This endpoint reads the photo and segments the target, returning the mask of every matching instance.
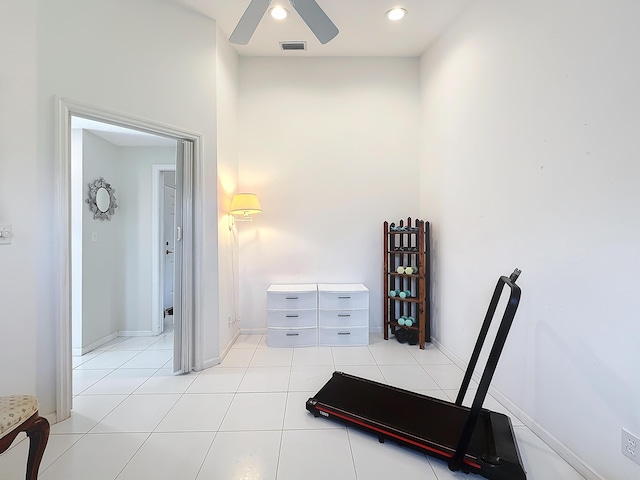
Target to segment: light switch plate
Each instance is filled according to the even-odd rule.
[[[12,240],[12,228],[11,224],[0,224],[0,245],[4,245],[11,244]]]

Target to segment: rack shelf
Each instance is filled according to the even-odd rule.
[[[426,342],[431,342],[430,329],[430,296],[430,262],[429,241],[430,223],[416,219],[414,223],[409,217],[406,221],[401,220],[396,224],[385,221],[383,225],[383,258],[383,279],[385,304],[384,313],[384,337],[386,341],[391,333],[400,341],[407,341],[411,344],[417,344],[423,350]],[[417,267],[417,273],[398,273],[398,267]],[[408,326],[403,324],[408,318],[417,323]],[[404,298],[398,296],[401,291],[409,295]]]

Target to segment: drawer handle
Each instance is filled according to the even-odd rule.
[[[351,332],[338,332],[338,335],[350,335]]]
[[[286,318],[295,318],[299,317],[299,315],[286,315]]]
[[[352,315],[348,314],[338,314],[338,317],[349,317]]]
[[[300,298],[296,296],[297,297],[285,297],[286,300],[296,300]]]
[[[338,299],[349,299],[352,297],[350,296],[338,296]]]
[[[298,333],[286,333],[286,336],[297,336],[300,334]]]

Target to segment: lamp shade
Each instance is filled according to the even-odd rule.
[[[234,195],[231,203],[230,214],[241,215],[248,215],[263,212],[260,203],[256,194],[250,193],[240,193],[235,195]]]

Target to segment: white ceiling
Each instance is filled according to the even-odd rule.
[[[176,140],[144,132],[80,117],[72,116],[72,128],[87,130],[107,141],[117,146],[126,147],[155,146],[163,146],[176,147]]]
[[[339,34],[325,45],[321,44],[298,15],[288,0],[272,0],[271,6],[281,5],[289,11],[289,17],[282,21],[275,20],[267,13],[262,19],[248,45],[232,45],[239,55],[246,56],[371,56],[419,57],[464,8],[472,0],[317,0],[320,6],[339,29]],[[175,146],[175,140],[96,121],[73,117],[73,128],[83,128],[118,146]],[[215,20],[228,39],[238,22],[251,0],[173,0],[203,15]],[[308,51],[282,51],[279,44],[283,41],[306,41]],[[392,22],[385,17],[385,12],[394,7],[406,8],[408,14],[402,21]]]
[[[248,45],[234,45],[236,52],[243,56],[379,56],[412,57],[420,56],[471,0],[316,0],[320,6],[339,29],[337,37],[322,46],[290,4],[290,0],[272,0],[271,6],[281,5],[291,13],[284,21],[274,20],[268,13],[263,17]],[[216,21],[228,39],[251,0],[175,0]],[[280,41],[307,41],[307,51],[280,51]],[[402,21],[392,22],[385,17],[385,12],[394,7],[403,7],[409,12]]]

